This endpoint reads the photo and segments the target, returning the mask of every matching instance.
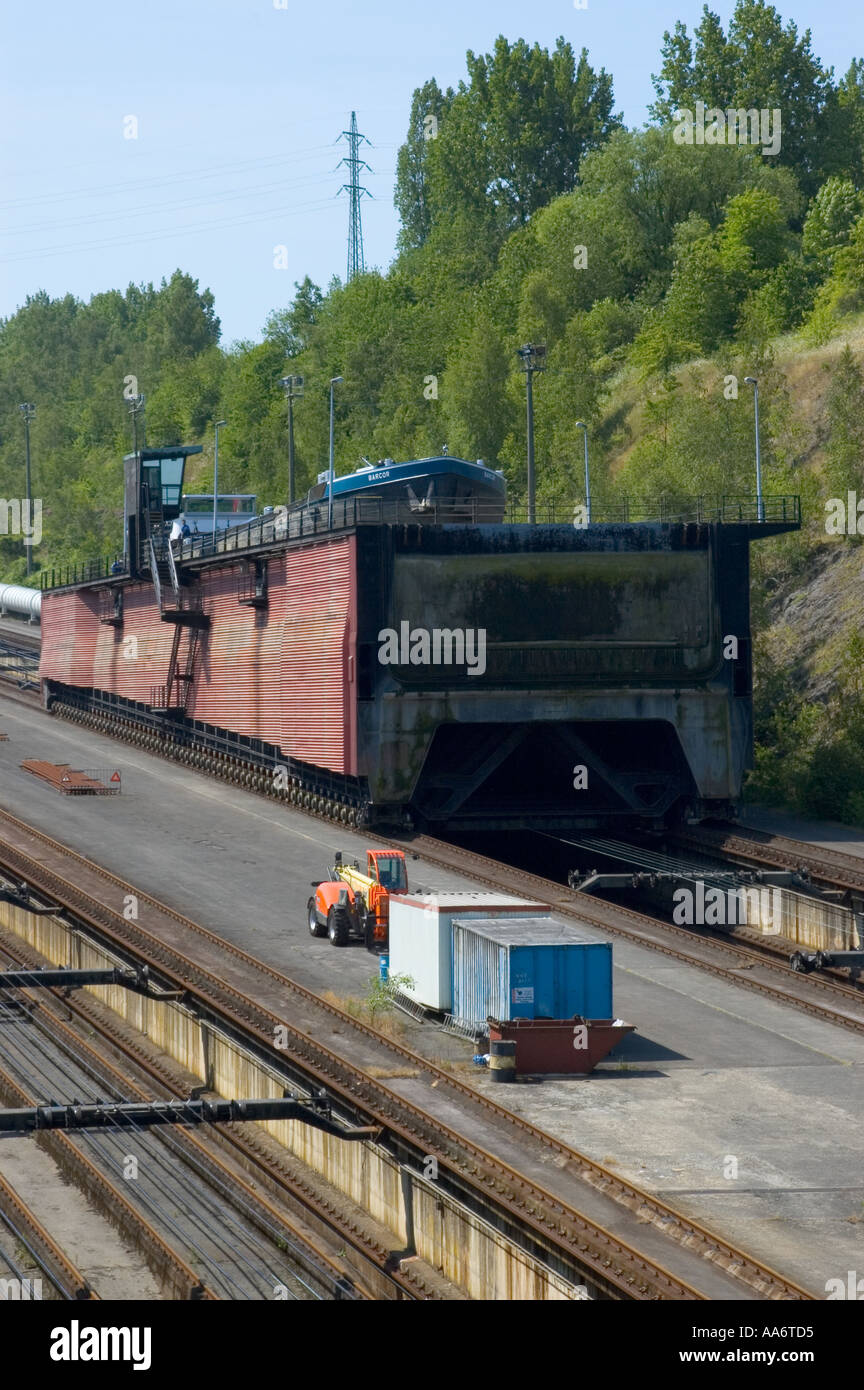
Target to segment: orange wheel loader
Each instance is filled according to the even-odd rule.
[[[366,872],[361,869],[358,859],[349,865],[344,862],[341,852],[337,852],[327,880],[311,884],[316,891],[307,903],[307,918],[309,933],[314,937],[328,936],[332,945],[345,946],[353,939],[362,939],[369,951],[376,952],[386,949],[388,941],[389,907],[390,895],[408,892],[406,861],[404,853],[396,850],[368,850]]]

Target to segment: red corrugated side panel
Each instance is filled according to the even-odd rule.
[[[284,553],[284,633],[281,656],[282,724],[281,746],[292,756],[356,776],[356,695],[354,654],[356,646],[356,547],[353,535],[318,546]]]
[[[135,584],[124,590],[124,622],[122,628],[115,629],[108,625],[101,625],[94,664],[94,688],[112,691],[128,699],[149,703],[153,686],[162,686],[166,681],[173,638],[173,626],[162,622],[152,586],[145,584]]]
[[[211,617],[211,629],[203,642],[188,712],[190,717],[275,744],[288,755],[336,771],[356,775],[356,707],[353,658],[356,627],[355,544],[353,536],[272,557],[268,567],[269,609],[257,610],[237,602],[242,567],[210,572],[203,579],[204,609]]]
[[[73,593],[43,593],[41,610],[41,634],[40,677],[87,688],[92,687],[93,656],[99,625],[98,609],[96,597]]]
[[[258,610],[239,603],[238,594],[246,567],[234,565],[202,573],[203,608],[211,620],[210,630],[203,636],[196,666],[195,679],[187,709],[190,717],[245,735],[280,745],[279,685],[278,661],[282,638],[283,619],[273,611],[272,598],[270,609]],[[281,558],[270,562],[270,575],[281,562]],[[188,638],[184,637],[180,655],[183,661]]]
[[[238,601],[244,570],[240,565],[203,572],[201,586],[204,608],[212,624],[201,642],[187,716],[282,748],[284,754],[349,775],[357,775],[354,644],[356,640],[355,543],[352,536],[272,557],[268,570],[269,609],[257,610]],[[149,703],[151,689],[166,682],[174,627],[161,621],[152,586],[137,583],[124,589],[124,625],[120,630],[99,622],[99,599],[93,591],[43,596],[41,677],[78,686],[113,692],[130,699]],[[179,654],[183,668],[188,637],[184,632]]]
[[[40,676],[77,686],[112,692],[131,700],[149,703],[152,687],[165,684],[174,629],[161,621],[152,586],[137,583],[124,589],[124,625],[120,629],[99,622],[99,595],[91,590],[53,595],[43,594]]]

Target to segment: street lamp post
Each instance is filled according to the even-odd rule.
[[[333,489],[335,478],[335,450],[334,427],[334,386],[345,379],[341,376],[330,379],[329,443],[328,507],[328,529],[332,529],[333,521]]]
[[[28,403],[22,403],[19,408],[23,414],[25,433],[25,488],[26,494],[25,501],[26,515],[25,526],[31,526],[31,464],[30,441],[30,424],[35,415],[35,405]],[[30,575],[32,571],[32,546],[28,544],[25,531],[24,540],[26,563],[26,575]]]
[[[758,522],[764,522],[764,504],[762,490],[759,419],[758,380],[753,377],[745,377],[745,384],[753,385],[754,391],[755,433],[756,465],[757,509],[757,518]]]
[[[576,428],[583,430],[584,440],[584,481],[586,505],[586,520],[589,525],[591,521],[591,500],[587,424],[581,421],[576,421]]]
[[[137,454],[138,450],[138,416],[143,413],[146,399],[145,394],[137,394],[129,400],[129,412],[132,420],[133,438],[133,452]],[[145,440],[144,436],[143,421],[142,423],[142,447],[144,447]]]
[[[214,485],[212,535],[214,550],[217,536],[218,479],[218,451],[219,429],[225,426],[227,422],[223,419],[214,423]]]
[[[528,521],[533,524],[535,520],[535,463],[534,436],[533,385],[533,373],[545,370],[546,345],[542,344],[527,344],[516,351],[522,362],[522,369],[526,375],[527,437],[527,469]]]
[[[295,399],[301,399],[304,394],[304,377],[299,375],[290,375],[280,379],[288,404],[289,420],[289,505],[295,501],[295,459],[293,413],[293,404]]]

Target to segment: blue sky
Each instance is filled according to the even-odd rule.
[[[443,88],[463,78],[465,50],[489,51],[498,33],[551,47],[559,33],[613,74],[617,107],[629,124],[641,124],[653,95],[649,74],[658,69],[662,33],[680,18],[692,29],[702,11],[696,0],[589,0],[585,11],[568,0],[370,0],[326,0],[149,0],[137,7],[110,0],[48,0],[40,5],[8,6],[0,27],[6,59],[0,109],[4,138],[0,155],[0,316],[7,316],[36,289],[86,298],[98,291],[169,276],[178,265],[214,291],[225,342],[259,337],[267,312],[291,301],[294,282],[307,274],[324,286],[334,273],[345,276],[348,200],[334,196],[345,175],[334,168],[346,150],[334,142],[356,108],[360,128],[374,144],[363,151],[374,172],[363,180],[375,199],[363,201],[366,265],[387,267],[398,227],[392,200],[396,153],[405,133],[412,91],[433,75]],[[864,49],[864,17],[852,0],[825,0],[817,7],[796,1],[778,5],[785,19],[812,29],[815,54],[841,74]],[[274,247],[287,247],[287,269],[274,268]],[[123,137],[129,116],[137,118],[137,139]],[[726,23],[733,4],[714,5]]]

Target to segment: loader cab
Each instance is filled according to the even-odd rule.
[[[385,851],[367,851],[367,874],[372,881],[391,893],[403,893],[407,891],[407,872],[405,858],[401,852]]]

